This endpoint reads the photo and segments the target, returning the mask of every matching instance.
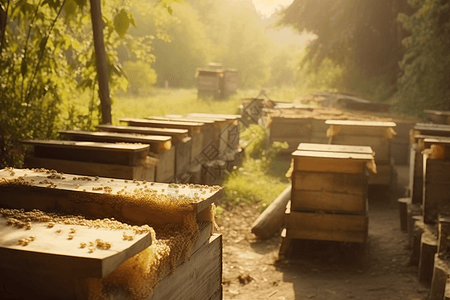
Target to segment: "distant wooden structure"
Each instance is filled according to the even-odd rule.
[[[211,64],[210,62],[209,68],[201,68],[197,69],[196,75],[198,84],[198,97],[209,97],[213,96],[215,100],[216,99],[223,99],[228,97],[235,92],[239,86],[239,72],[234,69],[224,68],[218,64]]]

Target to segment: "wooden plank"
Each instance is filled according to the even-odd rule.
[[[150,151],[157,153],[161,151],[165,151],[171,149],[171,142],[172,138],[170,136],[148,135],[126,134],[107,132],[73,131],[75,130],[60,130],[59,134],[71,140],[76,141],[90,141],[95,142],[118,143],[133,143],[150,144]]]
[[[192,139],[188,139],[190,140],[184,143],[179,143],[175,145],[175,175],[180,175],[178,174],[186,173],[188,170],[189,163],[191,162],[192,144]]]
[[[191,259],[177,267],[174,274],[168,276],[162,279],[151,296],[147,300],[167,300],[192,299],[207,300],[214,296],[221,287],[222,277],[222,235],[214,234],[210,239],[207,245],[205,245],[192,255]]]
[[[189,130],[185,129],[161,128],[143,127],[127,126],[105,125],[98,125],[97,130],[101,131],[123,133],[127,133],[147,135],[157,135],[168,136],[172,137],[172,142],[175,143],[182,142],[188,135]]]
[[[419,281],[428,283],[431,282],[434,268],[434,259],[437,252],[437,239],[433,233],[427,230],[427,227],[425,227],[425,230],[422,235],[421,240],[420,252],[419,265],[419,270],[418,275]]]
[[[190,136],[200,132],[203,125],[203,123],[195,122],[180,122],[174,121],[152,120],[145,119],[125,118],[120,118],[120,122],[128,123],[129,126],[146,127],[162,128],[183,129],[187,129]]]
[[[31,210],[35,208],[46,211],[58,210],[66,213],[81,214],[98,218],[109,218],[113,217],[117,220],[128,223],[133,224],[182,223],[187,214],[193,213],[197,214],[207,208],[213,203],[221,199],[223,195],[223,189],[219,187],[213,187],[198,185],[181,185],[135,181],[105,178],[99,178],[66,174],[57,176],[39,171],[15,169],[2,169],[0,173],[0,191],[3,195],[0,199],[0,206]],[[157,196],[163,197],[154,205],[149,205],[149,201],[154,201]],[[125,192],[138,198],[148,200],[137,200],[131,196],[127,197]],[[166,214],[165,209],[168,205],[171,211],[170,215]],[[142,198],[135,191],[142,188]]]
[[[294,171],[292,175],[292,186],[294,190],[309,191],[315,191],[335,193],[341,193],[367,196],[367,188],[368,176],[365,174],[356,174],[336,173],[314,172]]]
[[[325,123],[328,125],[348,126],[351,127],[355,126],[362,127],[366,127],[385,128],[389,128],[396,127],[396,123],[392,122],[388,122],[368,121],[363,121],[343,120],[327,120]]]
[[[439,213],[444,214],[450,214],[450,173],[449,175],[450,162],[431,159],[424,155],[424,170],[423,193],[423,207],[424,223],[433,223],[437,221]]]
[[[218,114],[200,113],[192,113],[188,114],[188,117],[200,118],[204,118],[217,120],[218,119],[234,120],[238,120],[242,117],[240,115],[226,114]]]
[[[34,156],[42,158],[57,159],[108,164],[135,166],[141,165],[143,160],[145,160],[150,148],[150,145],[130,144],[118,144],[91,142],[81,142],[50,140],[25,140],[21,143],[35,146],[34,147]]]
[[[297,150],[306,151],[332,152],[352,153],[365,154],[373,155],[373,152],[371,148],[367,146],[363,146],[341,145],[324,144],[306,143],[300,143],[298,147],[297,146]]]
[[[294,171],[308,171],[342,173],[352,173],[357,174],[365,172],[366,167],[366,163],[372,161],[373,156],[368,154],[348,153],[333,152],[303,151],[298,150],[291,154],[294,161]]]
[[[290,211],[286,216],[287,237],[299,239],[322,240],[334,241],[353,242],[363,243],[367,240],[368,222],[368,217],[365,215],[355,215],[333,214],[320,213],[294,212]]]
[[[274,138],[297,137],[306,138],[310,138],[312,134],[312,129],[311,120],[309,119],[287,118],[284,118],[272,117],[269,129],[270,131],[270,136]]]
[[[329,192],[325,191],[311,191],[293,190],[291,198],[291,207],[293,211],[303,212],[310,212],[321,211],[331,213],[364,214],[368,210],[367,200],[367,195]]]
[[[43,168],[56,170],[60,172],[80,175],[97,176],[122,179],[155,181],[155,166],[153,165],[130,166],[110,164],[106,164],[87,162],[74,161],[70,160],[53,159],[33,157],[26,157],[23,165],[27,168]]]
[[[158,153],[159,154],[153,154],[152,156],[159,160],[156,166],[155,175],[155,179],[149,181],[164,182],[168,182],[174,177],[175,173],[175,147],[172,147],[170,150]]]
[[[42,275],[59,276],[67,278],[104,278],[129,258],[150,246],[152,241],[149,233],[134,235],[133,230],[125,230],[98,228],[90,228],[85,226],[75,225],[56,224],[52,229],[48,228],[46,222],[31,222],[32,226],[30,230],[21,229],[7,224],[7,220],[3,216],[0,220],[0,230],[2,234],[0,241],[0,269],[18,269],[24,272],[38,273]],[[111,249],[97,249],[90,254],[87,245],[84,249],[79,245],[83,242],[89,245],[89,241],[95,243],[96,239],[100,239],[111,244]],[[35,240],[25,246],[17,244],[19,239],[24,239],[34,235]],[[123,231],[133,235],[134,239],[130,241],[123,239]],[[67,238],[74,228],[73,239]],[[61,229],[61,233],[56,232]]]
[[[375,154],[375,161],[383,163],[390,162],[391,154],[390,155],[391,145],[391,140],[387,139],[382,136],[377,136],[355,135],[336,135],[331,137],[330,138],[330,144],[347,145],[352,145],[367,146],[371,147]]]
[[[449,137],[450,135],[450,125],[431,124],[423,123],[418,123],[414,125],[414,130],[419,131],[421,135],[446,136]]]

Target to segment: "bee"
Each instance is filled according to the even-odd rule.
[[[69,234],[68,237],[69,240],[72,240],[74,236],[71,234]]]
[[[80,244],[80,248],[84,248],[88,245],[84,242],[81,242]]]

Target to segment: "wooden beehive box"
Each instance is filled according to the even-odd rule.
[[[128,123],[129,126],[162,128],[181,129],[187,129],[190,138],[189,140],[185,139],[184,143],[179,143],[175,145],[176,156],[175,161],[175,175],[177,176],[188,172],[188,169],[192,159],[192,153],[199,152],[203,143],[203,136],[201,129],[204,123],[192,122],[183,122],[160,120],[137,119],[131,118],[123,118],[119,121]]]
[[[417,123],[411,131],[410,134],[410,173],[409,188],[412,202],[416,204],[422,204],[423,198],[423,158],[422,151],[429,147],[429,145],[425,145],[424,140],[427,138],[436,138],[443,139],[450,138],[450,125],[441,125],[421,123]]]
[[[64,141],[56,140],[25,140],[21,143],[33,146],[32,155],[25,158],[25,166],[32,168],[46,168],[55,169],[62,172],[85,175],[98,176],[105,176],[116,178],[146,180],[154,180],[155,170],[155,164],[147,162],[147,156],[150,149],[150,145],[134,144],[121,144],[90,142]]]
[[[160,167],[156,167],[155,181],[160,182],[170,182],[176,174],[176,158],[177,156],[179,161],[186,161],[181,157],[185,151],[178,151],[175,149],[189,149],[189,145],[185,145],[186,143],[190,143],[191,140],[188,134],[188,129],[161,128],[128,126],[102,125],[98,125],[97,128],[99,131],[121,133],[147,135],[170,136],[172,139],[172,146],[171,150],[158,153],[150,153],[150,155],[161,161]]]
[[[113,143],[129,143],[150,144],[150,151],[149,155],[155,157],[157,161],[153,162],[155,165],[155,173],[153,178],[147,178],[147,180],[156,181],[161,178],[168,179],[172,178],[174,174],[174,168],[175,150],[172,146],[172,137],[168,136],[154,135],[142,135],[126,133],[100,132],[63,130],[59,132],[61,136],[67,139],[75,141],[87,141]]]
[[[424,222],[427,223],[434,223],[437,221],[439,213],[444,214],[450,214],[450,139],[434,138],[424,138],[425,150],[423,152],[423,197],[422,202]]]
[[[370,147],[315,144],[302,143],[292,155],[293,164],[292,169],[292,191],[291,200],[286,210],[286,227],[282,235],[283,239],[279,255],[286,255],[291,239],[306,239],[365,243],[367,238],[368,224],[368,212],[367,198],[368,176],[367,165],[374,166],[373,153]]]
[[[192,246],[184,249],[191,257],[190,261],[183,259],[183,254],[175,264],[175,273],[171,274],[168,265],[153,275],[162,279],[147,299],[180,299],[180,294],[197,299],[221,299],[221,235],[212,235],[213,219],[211,204],[223,197],[223,190],[219,187],[192,185],[179,185],[83,176],[64,174],[42,169],[37,170],[3,169],[0,173],[0,208],[21,209],[20,213],[36,209],[43,211],[74,215],[81,215],[87,218],[85,222],[102,222],[103,217],[110,222],[123,222],[129,226],[151,226],[157,228],[178,228],[194,242]],[[87,224],[66,224],[59,221],[50,228],[50,222],[33,222],[30,230],[6,226],[0,215],[1,233],[8,232],[0,237],[0,271],[10,275],[0,291],[3,295],[8,294],[27,298],[33,295],[33,299],[86,299],[89,293],[99,293],[89,285],[90,279],[106,280],[122,267],[122,263],[148,247],[155,237],[147,233],[136,233],[132,241],[122,238],[131,229],[120,229],[116,223],[105,228]],[[80,242],[89,242],[99,237],[113,244],[108,248],[91,252],[80,246]],[[133,291],[116,286],[112,289],[103,290],[110,299],[133,299]],[[36,237],[28,246],[18,245],[17,240],[31,235]],[[137,273],[132,281],[146,289],[145,282]],[[157,242],[159,231],[155,229]],[[193,221],[199,227],[192,227]],[[74,234],[71,239],[68,234]]]

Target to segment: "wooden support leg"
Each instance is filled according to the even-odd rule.
[[[399,209],[400,223],[400,227],[402,231],[407,232],[407,205],[412,202],[410,198],[400,198],[399,200],[398,198]]]
[[[414,224],[413,236],[412,241],[412,250],[410,260],[410,264],[418,266],[419,262],[420,254],[421,238],[424,231],[424,225],[423,221],[420,220],[416,220]]]
[[[434,259],[437,252],[437,239],[432,234],[426,231],[422,234],[419,263],[419,281],[424,282],[431,282],[433,274],[434,266]]]
[[[445,260],[439,258],[439,254],[436,254],[434,260],[434,268],[431,287],[429,300],[442,300],[444,296],[446,288],[446,283],[449,277],[448,270],[448,262]]]
[[[282,239],[280,248],[279,253],[279,258],[280,260],[284,259],[289,256],[291,240],[291,238],[287,237],[287,230],[288,229],[284,228],[281,234]]]

